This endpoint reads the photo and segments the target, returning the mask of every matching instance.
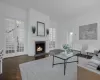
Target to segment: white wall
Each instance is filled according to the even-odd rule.
[[[46,15],[40,12],[33,9],[29,9],[28,18],[28,55],[30,56],[34,56],[35,54],[35,41],[46,41],[46,52],[48,52],[49,51],[48,46],[48,36],[46,34],[46,30],[45,31],[45,37],[43,37],[37,36],[37,21],[39,21],[45,23],[45,30],[46,28],[47,30],[50,26],[50,20],[49,16]],[[36,28],[36,32],[34,35],[32,32],[32,26],[35,26]]]
[[[60,38],[59,36],[60,42],[59,40],[60,46],[64,41],[65,43],[66,38],[66,34],[67,30],[69,32],[74,32],[74,44],[88,44],[89,46],[93,46],[100,49],[100,11],[97,10],[93,11],[92,11],[88,13],[72,19],[68,19],[70,20],[63,22],[65,23],[61,23],[62,27],[59,26],[59,30],[62,30],[60,34]],[[79,40],[79,26],[83,25],[92,24],[93,23],[98,23],[98,39],[96,40]]]
[[[47,45],[46,49],[47,47],[46,52],[50,51],[49,50],[48,43],[48,36],[42,37],[36,36],[37,33],[33,34],[32,31],[32,26],[36,26],[37,28],[37,21],[44,22],[45,24],[45,29],[48,29],[49,27],[53,27],[57,28],[57,22],[52,20],[51,21],[49,16],[42,13],[33,9],[25,10],[23,10],[23,9],[12,6],[5,3],[0,2],[0,27],[1,25],[0,29],[1,27],[0,32],[0,37],[2,37],[0,43],[0,49],[4,48],[4,46],[3,48],[5,39],[4,35],[5,37],[5,32],[4,19],[6,18],[10,18],[24,21],[25,23],[25,52],[24,54],[34,55],[35,54],[34,45],[34,41],[43,41],[45,40],[47,42],[46,47]],[[12,55],[6,56],[4,57],[15,56],[15,55],[14,55],[10,54]],[[17,54],[17,55],[21,55],[22,54]],[[56,46],[57,48],[57,45]]]
[[[62,45],[67,43],[67,33],[70,32],[69,21],[65,21],[67,22],[60,22],[58,23],[57,32],[57,44],[58,48],[62,48]]]
[[[26,27],[27,24],[26,22],[27,18],[27,15],[25,14],[27,14],[25,10],[18,8],[17,8],[13,6],[11,6],[7,4],[0,2],[0,49],[4,49],[5,33],[5,28],[6,30],[5,26],[4,21],[6,18],[11,18],[17,20],[21,20],[25,22],[25,33],[26,35],[27,30],[26,32],[27,28],[26,30],[27,25]],[[26,54],[27,52],[26,48],[27,42],[25,41],[25,49],[26,51],[22,54]],[[27,39],[25,35],[25,39],[26,40]],[[15,54],[18,55],[22,55],[20,54]],[[11,55],[10,55],[8,56],[13,56]]]
[[[30,10],[29,8],[28,15],[28,55],[30,56],[34,56],[35,54],[35,41],[46,41],[46,52],[50,52],[48,51],[52,49],[49,48],[49,35],[48,37],[46,33],[46,29],[47,29],[51,27],[52,28],[56,28],[57,30],[57,22],[53,20],[52,19],[51,21],[49,16],[42,13],[31,8]],[[39,21],[45,23],[45,37],[43,37],[37,36],[37,21]],[[34,35],[32,32],[32,26],[35,26],[36,27],[36,31]],[[57,47],[57,42],[56,44],[56,49]]]
[[[5,30],[4,25],[4,12],[3,5],[4,4],[0,3],[0,50],[3,49],[4,49],[4,34]]]

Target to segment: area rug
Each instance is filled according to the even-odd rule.
[[[51,56],[43,59],[42,59],[29,62],[25,63],[19,65],[21,74],[22,80],[77,80],[77,63],[73,63],[67,64],[66,71],[66,75],[64,75],[64,65],[63,64],[55,65],[56,66],[52,67],[52,57]],[[62,60],[55,58],[55,62],[57,63],[58,62],[64,62]],[[74,58],[73,58],[74,60],[76,59]]]

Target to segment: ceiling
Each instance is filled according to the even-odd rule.
[[[25,9],[33,8],[39,11],[48,15],[52,18],[59,19],[64,19],[73,17],[83,14],[96,8],[99,6],[100,8],[99,3],[100,5],[100,0],[0,0],[1,1],[6,3],[20,8]]]

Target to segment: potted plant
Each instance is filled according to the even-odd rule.
[[[65,49],[65,54],[68,54],[72,52],[72,50],[70,46],[71,45],[65,44],[63,46],[64,51]]]

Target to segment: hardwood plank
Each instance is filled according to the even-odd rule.
[[[20,69],[19,68],[19,64],[27,62],[32,61],[43,58],[49,56],[47,54],[44,56],[40,56],[36,57],[36,58],[32,56],[33,57],[27,56],[29,55],[24,55],[10,58],[3,59],[3,73],[4,74],[0,75],[0,80],[21,80]]]
[[[20,69],[19,68],[19,64],[31,61],[35,60],[35,58],[34,57],[30,57],[26,55],[22,55],[24,56],[12,57],[14,58],[8,58],[3,60],[3,74],[0,79],[0,80],[21,80]],[[2,78],[3,79],[1,79],[1,78]]]

